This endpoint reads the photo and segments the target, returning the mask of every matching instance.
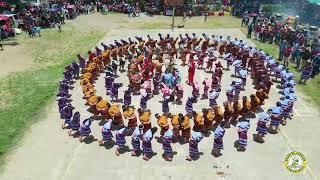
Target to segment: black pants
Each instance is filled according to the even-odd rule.
[[[248,31],[247,37],[250,38],[251,38],[252,32],[253,31]]]
[[[311,73],[311,78],[315,78],[314,77],[319,74],[319,67],[320,69],[319,65],[314,65]]]

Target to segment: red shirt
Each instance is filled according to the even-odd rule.
[[[190,73],[194,73],[195,71],[196,66],[195,68],[195,62],[193,61],[189,62],[191,63],[189,66],[188,72]]]
[[[291,48],[286,48],[284,51],[284,55],[285,57],[289,57],[291,53],[292,49],[291,51]]]

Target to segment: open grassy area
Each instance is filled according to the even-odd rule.
[[[0,90],[1,94],[0,99],[1,104],[0,111],[0,162],[4,160],[4,156],[15,143],[23,133],[25,129],[38,119],[37,117],[47,104],[51,101],[55,94],[57,89],[57,82],[62,76],[64,66],[76,58],[76,54],[80,52],[83,53],[92,48],[104,35],[104,33],[95,31],[80,34],[76,29],[69,25],[64,25],[63,33],[59,33],[56,29],[48,29],[43,31],[43,36],[40,38],[31,39],[24,35],[18,38],[19,44],[26,43],[32,52],[33,61],[46,64],[45,68],[35,69],[25,72],[12,74],[12,75],[0,81]]]
[[[204,21],[204,17],[198,17],[200,16],[197,17],[192,17],[191,19],[187,18],[186,22],[182,22],[182,17],[175,17],[175,26],[182,25],[184,25],[184,28],[191,29],[208,29],[213,28],[211,29],[218,28],[238,28],[241,23],[241,19],[233,17],[234,16],[209,16],[207,22]],[[164,17],[162,18],[156,19],[151,21],[147,23],[144,21],[139,21],[141,20],[135,21],[131,26],[129,23],[129,26],[134,27],[138,29],[149,29],[166,28],[170,28],[172,23],[172,18],[170,17]]]
[[[306,83],[308,84],[298,84],[297,86],[298,90],[299,90],[305,94],[304,100],[310,103],[312,103],[320,107],[320,95],[319,91],[320,87],[320,77],[319,75],[314,78],[315,79],[311,79]],[[263,50],[277,59],[279,55],[279,50],[278,46],[274,44],[262,43],[261,42],[257,40],[251,39],[256,45],[258,48]],[[289,69],[295,74],[295,78],[297,82],[299,81],[301,72],[297,71],[295,68],[295,64],[291,63],[290,65],[289,63]],[[247,30],[245,28],[241,28],[241,31],[245,34],[247,34]]]

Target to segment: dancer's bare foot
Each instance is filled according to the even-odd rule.
[[[145,154],[143,157],[143,160],[148,161],[149,159]]]
[[[120,156],[120,154],[118,150],[118,148],[115,152],[116,156]]]
[[[186,160],[188,161],[192,161],[192,158],[190,156],[186,156]]]

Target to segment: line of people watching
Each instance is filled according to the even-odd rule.
[[[279,55],[278,60],[283,61],[283,65],[288,68],[289,62],[294,63],[296,69],[304,74],[304,78],[312,78],[319,74],[320,62],[320,40],[317,35],[313,38],[307,37],[303,29],[299,29],[297,25],[295,29],[287,24],[282,24],[278,22],[274,16],[270,18],[266,18],[261,14],[259,15],[255,14],[252,16],[246,12],[243,17],[242,21],[241,26],[248,26],[248,38],[252,38],[253,33],[254,39],[258,40],[263,43],[275,44],[279,46]],[[305,75],[310,71],[311,71],[309,75]]]
[[[78,2],[74,4],[66,3],[62,5],[53,6],[49,8],[44,6],[27,6],[21,9],[14,9],[12,12],[16,14],[19,21],[18,28],[22,30],[27,33],[31,37],[41,36],[40,29],[47,28],[52,28],[60,24],[64,24],[65,20],[77,18],[76,17],[81,14],[89,14],[90,5]]]

